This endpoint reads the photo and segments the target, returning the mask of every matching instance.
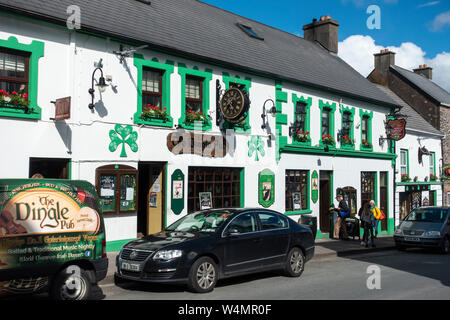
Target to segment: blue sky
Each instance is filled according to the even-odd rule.
[[[350,53],[358,48],[368,50],[378,50],[385,47],[397,52],[397,65],[410,69],[426,63],[434,67],[434,81],[450,91],[450,66],[450,0],[318,0],[312,1],[298,0],[202,0],[202,1],[300,36],[303,36],[302,26],[311,22],[313,18],[318,18],[328,14],[340,23],[339,31],[340,55],[347,62],[364,75],[373,67],[373,52],[353,57]],[[381,10],[381,29],[369,30],[366,23],[370,15],[366,11],[369,5],[377,5]]]

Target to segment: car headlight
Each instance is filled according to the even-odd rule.
[[[399,228],[395,231],[395,235],[402,235],[403,233],[401,229]]]
[[[440,235],[440,231],[426,231],[423,235],[423,236],[436,237],[440,237],[441,233]]]
[[[182,256],[182,251],[180,250],[164,250],[156,252],[156,253],[153,258],[155,260],[172,260],[170,259],[178,258]]]

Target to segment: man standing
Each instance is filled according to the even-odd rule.
[[[330,207],[330,211],[336,211],[338,215],[337,221],[334,226],[334,238],[338,240],[340,233],[341,228],[342,230],[342,235],[344,240],[348,240],[348,236],[345,223],[345,218],[349,216],[350,211],[346,202],[341,194],[336,195],[336,199],[339,203],[337,208]]]

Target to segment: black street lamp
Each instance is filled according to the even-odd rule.
[[[88,92],[91,96],[92,101],[89,105],[89,107],[92,111],[94,107],[94,91],[95,93],[94,85],[95,77],[94,77],[97,70],[100,70],[101,74],[97,84],[96,85],[100,93],[101,93],[105,92],[108,85],[105,80],[103,73],[102,67],[101,60],[97,67],[94,71],[92,75],[92,83],[91,87]]]

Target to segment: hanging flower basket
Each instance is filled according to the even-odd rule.
[[[402,174],[401,177],[401,181],[403,182],[407,182],[411,181],[411,179],[408,174]]]
[[[363,147],[368,148],[372,148],[373,145],[371,145],[373,144],[367,141],[368,140],[363,139],[362,142]]]
[[[341,140],[341,144],[346,145],[354,145],[354,140],[349,137],[350,136],[343,136]]]
[[[297,130],[294,135],[294,140],[300,142],[307,142],[309,139],[310,132],[306,132],[298,130]]]
[[[140,117],[141,119],[145,120],[158,119],[167,120],[169,116],[168,115],[165,107],[161,109],[159,107],[148,104],[144,109]]]
[[[25,113],[33,112],[34,110],[33,108],[29,108],[28,94],[26,93],[21,94],[14,91],[11,93],[7,92],[3,90],[0,90],[0,107],[4,108],[17,109],[21,109],[25,110]]]
[[[187,124],[191,124],[195,122],[199,121],[203,123],[207,123],[209,122],[209,118],[206,116],[200,111],[196,112],[189,110],[188,110],[186,114],[185,121]]]
[[[326,135],[322,136],[322,141],[324,144],[333,145],[335,144],[334,138],[330,135]]]
[[[437,181],[438,179],[437,175],[431,174],[430,175],[430,181]]]

